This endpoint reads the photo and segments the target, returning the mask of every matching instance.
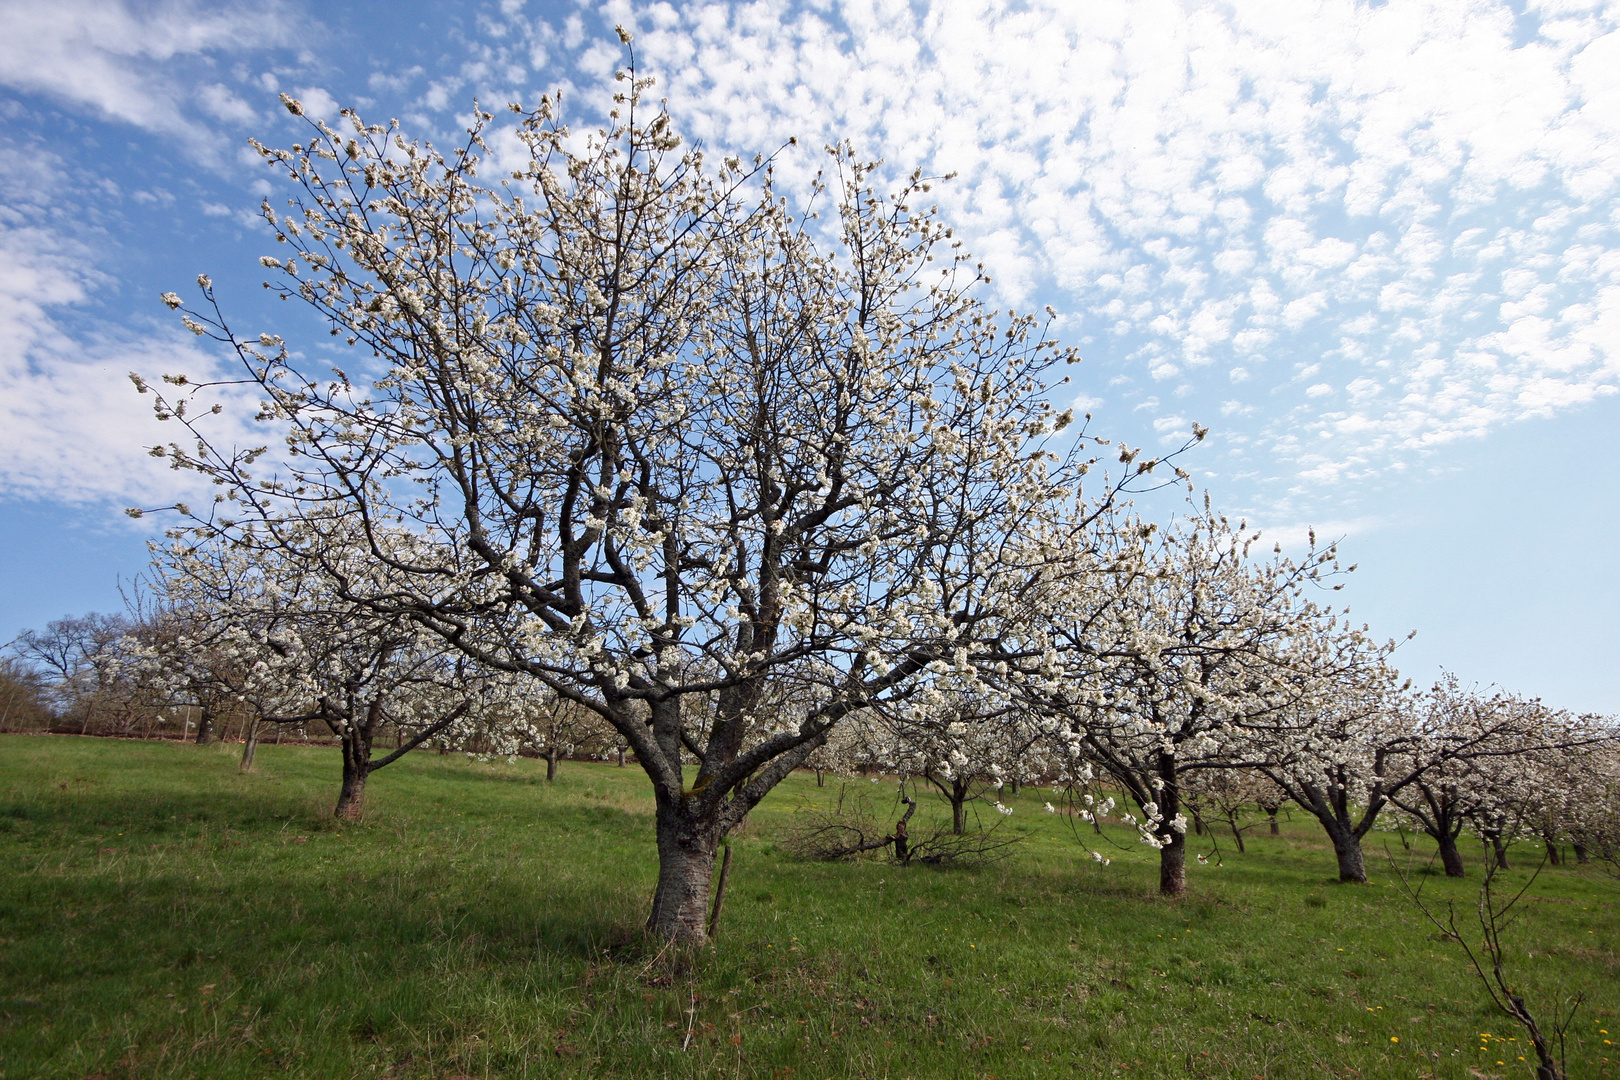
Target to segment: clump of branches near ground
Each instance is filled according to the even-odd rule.
[[[894,862],[905,865],[915,862],[927,865],[981,866],[1007,859],[1023,839],[1022,834],[1002,830],[999,822],[991,827],[958,834],[945,826],[915,837],[908,830],[918,804],[901,786],[898,801],[907,808],[892,828],[883,826],[875,813],[870,796],[864,793],[850,794],[846,785],[840,790],[837,802],[830,808],[800,810],[783,833],[779,846],[793,858],[804,861],[842,861],[885,850]]]

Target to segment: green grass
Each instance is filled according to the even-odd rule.
[[[1338,886],[1322,834],[1298,816],[1281,837],[1255,836],[1245,857],[1224,844],[1223,867],[1190,866],[1191,895],[1173,902],[1157,898],[1154,852],[1128,847],[1106,869],[1085,858],[1039,792],[1026,790],[1007,826],[1031,830],[1014,860],[979,871],[788,862],[773,842],[795,808],[836,795],[803,775],[784,783],[739,836],[721,937],[693,974],[671,975],[649,956],[638,934],[655,875],[650,796],[636,769],[566,763],[550,788],[538,762],[490,765],[417,753],[373,777],[363,824],[330,821],[339,763],[334,749],[262,746],[255,775],[236,773],[236,748],[39,737],[0,737],[0,1077],[385,1077],[406,1078],[588,1076],[818,1078],[829,1077],[1526,1077],[1521,1034],[1493,1012],[1454,947],[1436,938],[1390,881],[1379,836],[1369,846],[1372,886]],[[1590,870],[1544,870],[1513,936],[1512,970],[1545,1013],[1556,994],[1587,992],[1569,1047],[1572,1076],[1619,1076],[1620,1023],[1615,883]],[[1422,875],[1429,894],[1472,905],[1478,884],[1477,858],[1466,882]],[[856,783],[887,814],[889,787]]]

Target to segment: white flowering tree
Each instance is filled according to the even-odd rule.
[[[1363,637],[1336,676],[1318,688],[1320,692],[1297,704],[1287,723],[1259,734],[1247,751],[1274,785],[1321,824],[1333,847],[1340,881],[1363,883],[1367,880],[1362,842],[1377,824],[1393,793],[1403,790],[1441,760],[1407,755],[1413,741],[1406,688],[1386,661],[1394,645],[1375,646]]]
[[[1561,748],[1539,754],[1538,773],[1524,811],[1529,825],[1545,844],[1548,861],[1555,866],[1563,863],[1562,844],[1570,844],[1577,863],[1588,863],[1593,848],[1615,848],[1613,837],[1620,835],[1620,742],[1611,739],[1598,744]]]
[[[1585,748],[1598,749],[1613,741],[1613,728],[1594,717],[1580,717],[1547,708],[1538,701],[1500,691],[1487,694],[1464,687],[1450,674],[1413,704],[1408,735],[1391,756],[1391,768],[1412,773],[1410,782],[1390,792],[1389,801],[1418,829],[1435,841],[1446,875],[1459,878],[1467,874],[1456,841],[1470,824],[1490,847],[1493,863],[1506,864],[1505,845],[1532,812],[1546,777],[1543,765],[1554,753]]]
[[[1184,778],[1182,796],[1184,803],[1193,814],[1195,826],[1210,826],[1215,820],[1224,823],[1230,832],[1240,854],[1247,852],[1244,833],[1259,822],[1247,820],[1251,812],[1272,808],[1268,816],[1275,830],[1275,811],[1286,798],[1274,782],[1259,769],[1250,766],[1193,771]]]
[[[326,725],[338,739],[342,754],[342,779],[334,813],[341,818],[360,818],[369,776],[429,740],[464,736],[483,714],[503,704],[503,680],[469,665],[465,657],[405,617],[376,614],[341,598],[326,575],[311,573],[307,564],[225,539],[181,535],[162,551],[156,585],[179,632],[160,640],[149,656],[149,664],[176,686],[193,694],[203,678],[210,693],[226,693],[251,709],[242,767],[250,767],[260,724]],[[365,577],[370,565],[353,547],[326,552],[330,565],[343,568],[351,582]],[[374,749],[385,729],[396,733],[393,752],[374,757]],[[388,547],[399,558],[413,545],[395,537]]]
[[[1012,812],[1000,802],[999,793],[1007,783],[1026,783],[1040,777],[1038,749],[1044,729],[1036,718],[1018,702],[982,688],[974,676],[959,685],[953,674],[927,682],[912,699],[893,711],[874,719],[885,737],[877,740],[882,768],[905,777],[917,777],[933,788],[951,808],[953,834],[966,832],[969,804],[989,797],[998,813]]]
[[[631,71],[607,131],[575,136],[557,121],[554,101],[515,115],[522,160],[487,181],[489,114],[479,114],[466,146],[444,154],[344,112],[340,130],[312,121],[305,143],[262,152],[293,184],[290,212],[264,211],[279,240],[272,289],[309,305],[350,352],[340,365],[293,352],[279,336],[235,333],[203,282],[204,302],[183,312],[187,326],[234,349],[263,405],[281,460],[208,442],[205,392],[174,373],[158,411],[189,426],[192,438],[160,449],[179,467],[199,469],[222,484],[222,503],[195,512],[199,526],[238,534],[327,576],[344,602],[425,628],[476,661],[599,714],[628,744],[653,785],[660,870],[648,928],[672,942],[701,942],[715,851],[723,836],[854,711],[907,697],[930,666],[955,666],[1030,576],[1007,555],[1009,538],[1040,516],[1066,517],[1073,547],[1085,543],[1087,513],[1072,513],[1085,436],[1055,459],[1051,440],[1070,420],[1045,404],[1042,373],[1073,356],[1044,337],[1042,320],[991,312],[974,294],[984,279],[926,204],[930,184],[916,174],[891,197],[872,189],[869,168],[838,151],[799,215],[774,190],[769,162],[712,161],[682,146],[664,113],[648,114]],[[335,534],[358,534],[372,572],[353,578],[331,563]],[[788,678],[812,704],[786,722],[766,707],[768,687]],[[395,528],[422,538],[421,549],[399,556],[377,538]]]
[[[1252,765],[1253,744],[1294,722],[1299,710],[1353,663],[1361,635],[1340,623],[1310,595],[1337,567],[1333,549],[1313,549],[1298,562],[1276,552],[1264,562],[1250,556],[1257,537],[1210,509],[1207,499],[1202,510],[1161,531],[1126,518],[1111,533],[1116,542],[1107,557],[1081,573],[1054,580],[1056,616],[1048,628],[1031,627],[1024,659],[1011,666],[1012,675],[1056,724],[1055,737],[1068,747],[1074,777],[1104,772],[1135,802],[1143,818],[1131,818],[1145,843],[1160,850],[1160,891],[1171,896],[1185,890],[1184,783],[1192,772]]]

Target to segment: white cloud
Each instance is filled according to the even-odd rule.
[[[1111,332],[1114,364],[1212,396],[1221,386],[1198,380],[1205,363],[1221,382],[1251,379],[1259,392],[1288,375],[1259,366],[1271,355],[1322,367],[1301,408],[1255,410],[1252,449],[1301,474],[1364,477],[1404,465],[1413,450],[1582,403],[1620,384],[1620,310],[1601,299],[1620,285],[1616,226],[1620,147],[1620,21],[1609,7],[1585,7],[1574,21],[1483,0],[1416,0],[1373,7],[1341,0],[1315,5],[980,0],[973,4],[910,5],[861,0],[764,4],[617,4],[598,26],[577,19],[529,38],[564,41],[598,78],[621,59],[607,25],[617,19],[637,28],[637,52],[689,135],[709,145],[754,153],[797,135],[803,147],[843,138],[891,163],[962,175],[938,193],[945,214],[994,271],[1006,301],[1025,305],[1037,294]],[[784,188],[817,166],[808,150],[783,160]],[[1343,386],[1362,412],[1337,414],[1332,386]]]
[[[43,93],[77,106],[87,106],[106,117],[181,139],[201,150],[203,137],[186,114],[184,103],[191,95],[164,65],[178,57],[270,46],[289,40],[289,24],[278,2],[210,9],[183,2],[138,8],[118,0],[54,0],[50,4],[25,0],[0,0],[0,23],[7,28],[0,36],[0,83],[25,92]],[[205,110],[218,119],[239,123],[251,118],[252,110],[218,83],[196,91]]]
[[[72,335],[63,327],[73,320],[73,311],[108,281],[93,269],[101,235],[44,229],[33,222],[49,217],[47,200],[64,186],[61,163],[50,155],[0,145],[0,461],[0,497],[41,499],[62,503],[112,502],[151,505],[198,491],[199,477],[174,471],[142,452],[146,447],[181,436],[153,418],[150,397],[141,397],[126,376],[133,369],[152,375],[184,370],[196,377],[214,372],[214,362],[188,341],[150,327]]]

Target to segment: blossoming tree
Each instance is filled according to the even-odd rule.
[[[1134,801],[1144,817],[1136,822],[1144,842],[1160,850],[1160,892],[1179,895],[1185,888],[1184,782],[1191,772],[1257,764],[1249,756],[1256,738],[1294,722],[1295,710],[1342,673],[1359,637],[1314,600],[1309,591],[1338,569],[1333,550],[1314,548],[1298,562],[1277,552],[1265,562],[1250,558],[1257,536],[1212,510],[1206,498],[1203,509],[1162,532],[1128,519],[1112,531],[1115,547],[1088,572],[1054,582],[1062,596],[1049,627],[1032,626],[1023,668],[1013,667],[1025,690],[1052,719],[1074,762],[1072,775],[1104,772]]]
[[[180,419],[196,438],[159,451],[222,482],[222,503],[195,512],[199,526],[236,534],[251,520],[251,542],[326,575],[345,602],[427,629],[474,661],[598,713],[629,745],[653,785],[660,870],[648,928],[672,942],[701,942],[717,844],[852,711],[905,698],[932,664],[954,666],[1029,579],[1007,539],[1058,507],[1077,547],[1085,542],[1087,513],[1069,513],[1089,440],[1082,433],[1055,457],[1051,438],[1070,421],[1044,401],[1045,371],[1074,356],[1045,337],[1041,319],[993,313],[975,295],[984,278],[926,204],[929,182],[916,174],[891,197],[876,192],[868,168],[840,149],[798,215],[775,190],[770,161],[710,160],[682,145],[663,112],[649,116],[632,70],[606,131],[574,135],[548,99],[508,130],[523,159],[488,182],[490,114],[479,113],[466,145],[444,154],[345,112],[340,130],[312,121],[306,143],[262,151],[292,182],[291,212],[264,211],[283,250],[264,259],[279,294],[306,302],[352,352],[343,364],[301,358],[278,335],[233,332],[207,284],[185,324],[235,351],[282,451],[210,444],[203,393],[177,373],[159,393],[159,414]],[[787,723],[761,705],[783,678],[814,703]],[[353,577],[331,562],[340,535],[358,534],[370,571]],[[393,552],[377,537],[398,528],[423,540],[409,555]]]

